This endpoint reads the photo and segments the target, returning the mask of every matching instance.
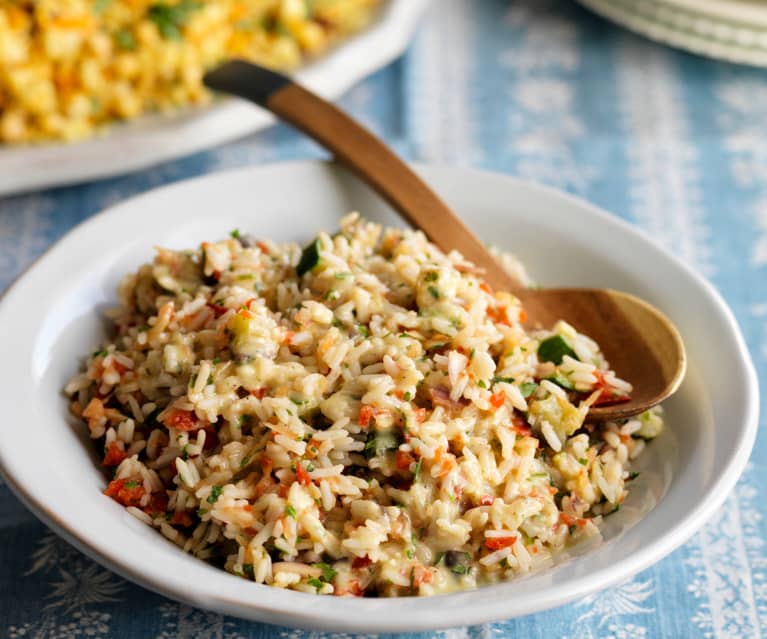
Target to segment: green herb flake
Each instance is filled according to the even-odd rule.
[[[477,385],[481,388],[486,389],[487,387],[487,385],[484,380],[478,380]]]
[[[430,271],[425,274],[424,281],[427,282],[434,282],[438,280],[439,279],[439,275],[438,273],[434,271]]]
[[[124,488],[135,488],[139,486],[139,482],[131,480],[132,481],[129,481],[124,484]]]
[[[415,549],[411,548],[408,548],[406,551],[406,555],[408,559],[413,559],[415,555]]]
[[[579,458],[578,461],[582,466],[587,466],[588,464],[588,460],[584,458]]]
[[[202,518],[208,511],[209,510],[201,508],[196,511],[198,517]]]
[[[556,373],[548,378],[547,379],[565,390],[571,391],[576,389],[573,383],[566,375],[558,371]]]
[[[510,384],[514,382],[514,378],[510,377],[509,377],[496,376],[491,379],[491,385],[493,385],[497,383],[508,383]]]
[[[538,348],[538,357],[541,362],[551,362],[557,365],[561,364],[564,356],[567,355],[577,360],[577,356],[575,352],[562,336],[558,335],[554,335],[541,341]]]
[[[445,555],[445,552],[438,552],[435,557],[433,564],[435,566],[439,565],[442,561]]]
[[[306,583],[314,587],[319,591],[324,585],[324,583],[320,580],[316,578],[309,578]]]
[[[403,394],[403,400],[406,401],[410,401],[412,398],[412,394],[408,391]]]
[[[435,300],[439,299],[440,295],[439,290],[434,286],[430,286],[426,288],[430,294]]]
[[[296,268],[297,275],[301,277],[314,269],[319,265],[320,259],[320,246],[319,239],[316,239],[305,247],[302,252],[299,262]]]
[[[239,229],[235,228],[230,232],[230,236],[234,239],[239,239],[241,236]]]
[[[422,458],[419,458],[415,465],[414,472],[414,480],[415,482],[419,481],[421,472],[422,464]]]
[[[334,275],[335,279],[342,280],[346,279],[353,276],[353,274],[352,273],[347,271],[348,272],[339,272]]]
[[[327,563],[316,563],[312,565],[318,568],[322,571],[322,575],[321,579],[326,582],[331,582],[339,572]]]
[[[524,398],[530,397],[534,393],[537,388],[537,384],[533,382],[526,382],[519,385],[520,392]]]
[[[184,0],[174,5],[158,3],[150,6],[147,15],[150,20],[154,22],[163,38],[167,40],[178,40],[182,39],[182,30],[189,19],[191,13],[196,10],[202,7],[202,3],[194,0]]]
[[[633,480],[640,476],[640,473],[638,472],[630,472],[628,476],[628,481]]]
[[[207,499],[207,502],[213,504],[217,501],[222,493],[223,488],[217,485],[212,487],[211,492]]]
[[[295,509],[292,505],[288,504],[285,508],[285,514],[290,517],[294,519],[297,519],[297,513]]]
[[[243,570],[245,574],[246,575],[251,578],[255,577],[254,576],[254,567],[252,563],[245,563],[247,564],[243,564]]]

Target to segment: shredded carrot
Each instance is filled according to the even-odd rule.
[[[489,284],[486,283],[486,282],[482,282],[479,284],[479,288],[485,292],[490,295],[494,295],[493,291]]]

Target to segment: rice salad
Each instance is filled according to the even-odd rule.
[[[478,269],[455,252],[445,255],[417,231],[381,227],[350,213],[333,236],[321,232],[309,245],[280,244],[239,234],[186,251],[158,249],[155,259],[121,282],[112,339],[87,358],[84,371],[66,386],[72,412],[86,423],[110,478],[105,493],[187,552],[250,581],[311,593],[358,596],[430,595],[489,584],[552,565],[557,552],[599,534],[601,519],[619,508],[634,476],[629,464],[663,428],[659,408],[621,423],[591,424],[586,421],[589,406],[626,400],[632,388],[613,373],[594,342],[563,321],[549,329],[529,329],[521,303],[508,293],[490,290]],[[504,263],[520,275],[522,267],[507,255]]]

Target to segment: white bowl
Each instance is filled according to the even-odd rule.
[[[222,238],[234,227],[274,239],[305,241],[320,229],[334,229],[340,216],[353,208],[391,225],[400,221],[365,187],[336,166],[319,162],[299,162],[244,169],[175,184],[120,204],[74,229],[24,274],[0,302],[0,349],[6,362],[0,373],[8,414],[0,423],[0,465],[10,486],[38,517],[86,554],[138,584],[193,605],[260,621],[327,630],[389,632],[422,630],[508,618],[556,606],[624,579],[654,563],[688,539],[722,503],[745,466],[757,429],[758,390],[754,369],[732,314],[712,286],[632,227],[576,199],[505,176],[460,169],[419,167],[420,171],[481,236],[519,255],[542,284],[608,286],[638,294],[664,310],[680,329],[689,353],[689,373],[679,392],[666,404],[668,428],[641,457],[642,473],[623,509],[605,520],[604,543],[561,560],[553,569],[518,580],[478,590],[430,598],[370,599],[319,597],[250,583],[190,557],[100,493],[106,484],[83,430],[69,416],[61,388],[78,367],[81,356],[97,345],[105,328],[99,312],[114,299],[119,277],[152,257],[152,246],[191,247],[205,239]]]

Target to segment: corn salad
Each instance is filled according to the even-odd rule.
[[[206,102],[211,97],[201,83],[204,71],[226,57],[242,57],[279,70],[292,70],[304,61],[323,52],[341,38],[366,26],[379,0],[0,0],[0,143],[25,143],[52,140],[74,141],[89,137],[104,124],[133,118],[150,111],[168,111],[186,105]]]

